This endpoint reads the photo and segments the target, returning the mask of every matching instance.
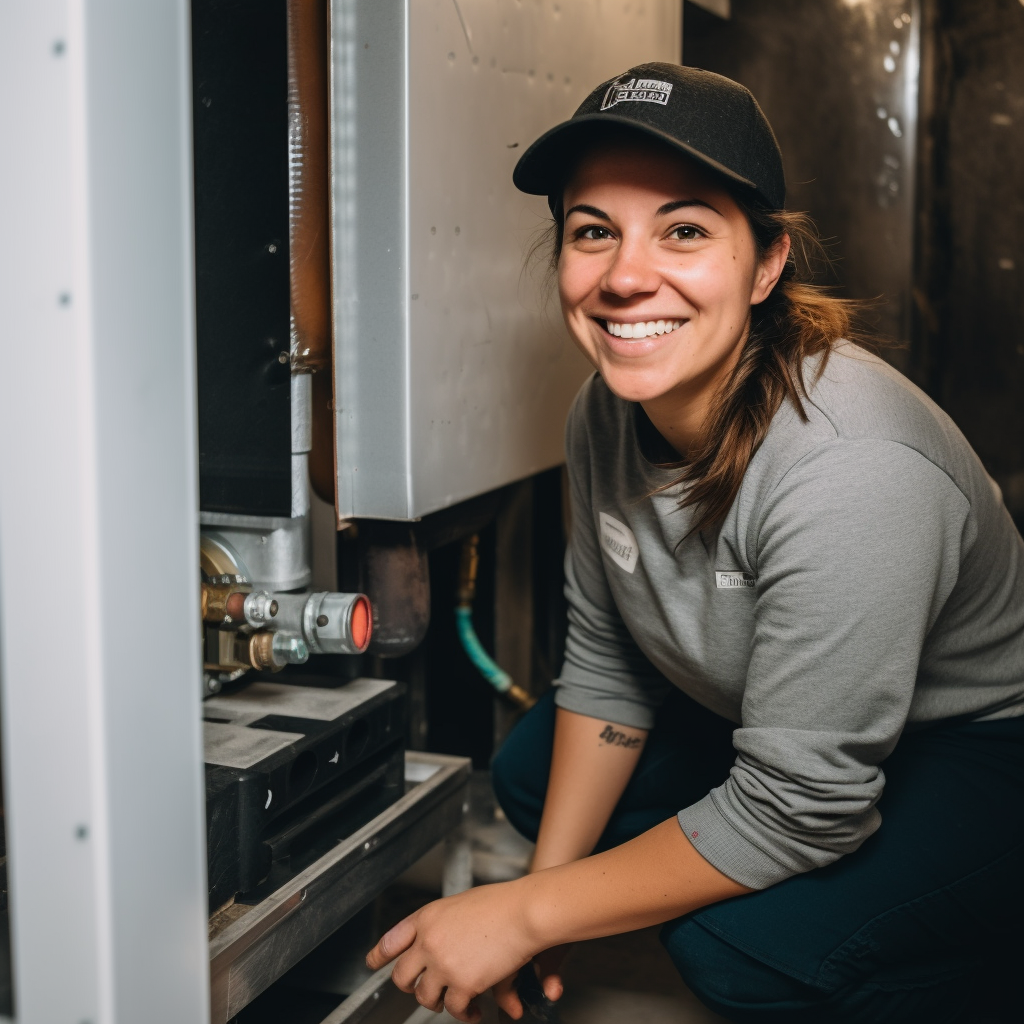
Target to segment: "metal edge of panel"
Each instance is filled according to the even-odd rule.
[[[225,1023],[389,884],[460,821],[470,768],[469,759],[440,755],[408,753],[406,766],[434,771],[390,807],[233,924],[210,942],[211,1020],[216,1024]]]
[[[379,970],[324,1019],[320,1024],[362,1024],[369,1021],[379,1013],[385,1013],[392,1018],[396,1009],[407,1006],[410,1013],[416,1010],[419,1006],[414,997],[398,989],[391,981],[392,965],[389,964]]]
[[[330,194],[336,461],[337,478],[336,509],[339,519],[360,516],[407,518],[408,500],[408,421],[394,415],[395,404],[381,400],[391,390],[408,391],[408,354],[407,149],[408,0],[330,0]],[[376,499],[368,506],[365,484],[372,474]]]

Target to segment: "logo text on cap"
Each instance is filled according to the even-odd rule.
[[[600,108],[603,111],[624,102],[649,102],[666,106],[673,87],[673,83],[650,79],[632,79],[628,82],[618,81],[609,86],[606,92]]]

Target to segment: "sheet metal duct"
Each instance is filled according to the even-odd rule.
[[[680,3],[521,3],[505,0],[331,0],[332,235],[338,517],[414,519],[555,465],[563,459],[562,434],[567,407],[588,370],[567,337],[544,274],[522,269],[529,243],[549,219],[544,200],[521,196],[511,185],[511,171],[523,148],[545,129],[568,116],[595,84],[642,60],[680,61]]]

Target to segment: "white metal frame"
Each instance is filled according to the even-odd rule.
[[[191,101],[188,0],[10,0],[0,7],[0,222],[4,227],[0,256],[0,661],[16,1018],[20,1024],[202,1024],[209,1019],[200,721],[191,211]]]

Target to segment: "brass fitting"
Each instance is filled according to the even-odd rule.
[[[461,553],[457,596],[459,605],[472,605],[475,595],[475,590],[479,564],[478,543],[478,536],[474,534],[466,539],[463,544]]]
[[[307,662],[309,655],[309,649],[304,638],[269,632],[258,632],[249,637],[237,637],[235,643],[235,656],[237,660],[257,670],[275,672],[290,664],[301,664]]]
[[[536,698],[531,695],[518,684],[512,683],[508,690],[506,690],[504,695],[518,707],[524,710],[528,710],[536,704]]]
[[[245,624],[244,605],[245,597],[251,591],[251,587],[235,583],[227,584],[201,582],[201,619],[208,624],[218,624],[222,623]]]
[[[253,634],[247,641],[240,637],[236,644],[236,650],[239,660],[247,662],[255,669],[274,672],[282,668],[284,664],[277,664],[274,657],[273,644],[274,634],[266,632]]]

